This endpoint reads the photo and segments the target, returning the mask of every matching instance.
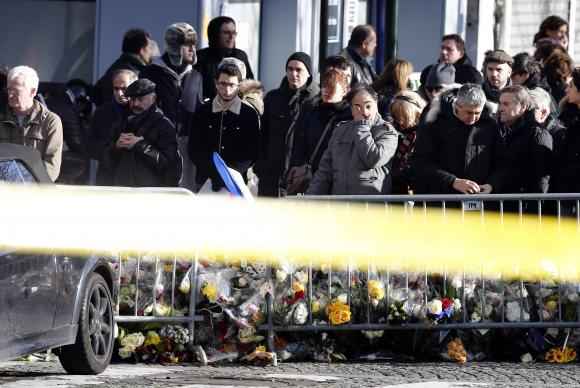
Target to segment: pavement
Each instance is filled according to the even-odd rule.
[[[235,387],[256,388],[300,387],[316,388],[329,387],[367,387],[376,388],[397,387],[401,388],[496,387],[580,387],[580,364],[559,365],[538,363],[529,364],[481,362],[462,365],[451,363],[388,363],[380,362],[358,363],[281,363],[277,366],[258,367],[233,364],[216,366],[181,365],[177,366],[113,364],[102,374],[97,376],[75,376],[66,374],[59,363],[55,362],[12,362],[0,363],[0,388],[7,388],[138,388],[144,387],[151,388],[165,387],[176,388],[231,388]]]

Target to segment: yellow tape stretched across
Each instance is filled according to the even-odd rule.
[[[171,194],[132,192],[104,192],[79,188],[63,189],[47,187],[0,185],[0,196],[3,204],[0,216],[0,248],[4,250],[43,251],[48,250],[66,254],[84,255],[93,252],[106,254],[112,252],[145,252],[168,256],[193,254],[218,260],[225,257],[264,260],[275,258],[291,259],[300,264],[343,264],[347,261],[365,268],[369,262],[380,269],[439,272],[444,268],[450,272],[465,272],[492,276],[521,277],[533,279],[558,277],[563,280],[578,280],[579,231],[575,223],[561,222],[545,218],[540,223],[536,217],[520,219],[506,217],[501,221],[497,215],[486,214],[484,220],[479,214],[462,218],[459,213],[434,211],[425,214],[421,211],[408,214],[394,207],[353,205],[282,201],[259,201],[252,203],[220,196],[188,196]]]

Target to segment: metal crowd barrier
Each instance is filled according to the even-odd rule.
[[[181,316],[175,314],[176,306],[177,278],[176,276],[178,261],[182,263],[187,261],[175,256],[171,259],[162,259],[158,256],[150,257],[139,256],[134,258],[117,257],[117,276],[116,281],[117,295],[120,295],[121,288],[133,285],[135,290],[132,296],[133,308],[133,314],[119,315],[119,308],[120,300],[117,301],[115,319],[117,323],[163,323],[168,324],[172,323],[187,324],[190,336],[190,343],[193,347],[195,341],[195,323],[203,320],[203,316],[196,315],[197,295],[197,286],[199,263],[197,258],[187,259],[191,264],[189,275],[189,299],[188,314]],[[170,303],[164,306],[170,309],[171,314],[155,315],[158,311],[157,292],[158,288],[161,284],[159,275],[160,271],[168,272],[171,280],[170,285]],[[134,281],[127,284],[122,284],[123,277],[126,273],[125,267],[131,261],[135,261],[135,276],[129,275]],[[155,279],[153,283],[144,285],[140,275],[144,267],[154,271],[153,275]],[[148,298],[152,304],[151,315],[147,315],[140,307],[144,306],[141,298]],[[150,291],[149,295],[143,295],[142,289]]]
[[[307,322],[303,325],[294,325],[274,324],[274,301],[276,295],[268,294],[266,298],[266,307],[267,321],[258,328],[267,333],[268,349],[274,349],[274,338],[276,332],[312,332],[366,330],[418,330],[482,329],[517,328],[580,328],[580,297],[575,303],[575,315],[571,317],[564,317],[562,293],[564,288],[572,286],[580,293],[580,285],[573,285],[557,282],[557,311],[551,320],[544,319],[544,299],[541,295],[544,283],[535,283],[520,281],[516,283],[519,289],[520,318],[515,321],[506,320],[506,287],[501,294],[500,318],[495,320],[486,320],[483,312],[481,321],[472,322],[468,315],[465,288],[467,276],[464,272],[461,278],[461,294],[460,298],[463,307],[460,319],[452,322],[434,324],[429,322],[399,323],[390,323],[387,317],[390,304],[389,295],[390,279],[397,274],[388,272],[384,275],[386,306],[386,312],[381,323],[371,319],[371,304],[366,302],[366,320],[338,325],[316,322],[313,318],[312,306],[313,296],[313,266],[305,267],[308,274],[308,283],[305,297],[308,313]],[[489,194],[485,195],[412,195],[372,196],[306,196],[289,198],[295,201],[313,201],[333,203],[344,202],[346,207],[351,203],[374,205],[384,205],[386,210],[394,206],[403,206],[405,212],[421,212],[425,214],[435,212],[445,215],[449,208],[460,211],[463,216],[468,212],[478,212],[484,220],[486,210],[500,215],[501,219],[509,213],[516,214],[522,221],[524,216],[534,215],[541,219],[547,216],[557,217],[559,223],[564,217],[575,218],[577,224],[580,229],[580,194]],[[476,281],[480,290],[481,305],[486,309],[486,281],[488,285],[492,281],[481,276],[476,279],[472,275],[469,281]],[[346,275],[348,282],[347,300],[350,309],[353,296],[351,280],[355,272],[349,265]],[[328,272],[328,280],[327,300],[332,300],[332,277],[339,275],[330,268]],[[443,278],[443,289],[448,288],[449,276],[444,270],[440,274]],[[398,276],[406,276],[406,292],[409,296],[409,273],[398,273]],[[425,287],[429,286],[430,275],[424,271],[423,276]],[[530,312],[529,320],[524,320],[525,311],[535,311],[536,320]],[[371,279],[370,265],[366,274],[367,280]],[[288,287],[291,287],[293,274],[290,274]],[[541,294],[539,299],[533,296],[536,290]],[[528,291],[528,296],[524,296],[524,291]]]

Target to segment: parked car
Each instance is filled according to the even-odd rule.
[[[67,372],[77,374],[96,374],[102,372],[109,365],[114,345],[114,274],[108,262],[100,257],[75,257],[56,255],[49,252],[42,254],[32,254],[13,251],[0,253],[0,360],[7,360],[43,350],[53,349]],[[13,183],[32,184],[52,184],[43,165],[38,151],[22,146],[10,144],[0,144],[0,180]],[[58,209],[47,209],[47,217],[58,213]]]

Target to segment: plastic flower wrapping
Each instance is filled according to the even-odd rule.
[[[578,285],[553,282],[535,283],[505,280],[498,276],[484,280],[477,276],[446,276],[444,272],[429,274],[419,272],[379,271],[370,264],[363,267],[345,264],[324,266],[317,268],[298,267],[280,258],[271,264],[209,258],[199,260],[197,277],[192,280],[193,265],[190,259],[158,260],[150,256],[142,256],[138,264],[136,258],[123,258],[112,263],[119,273],[119,315],[183,316],[189,314],[191,287],[195,285],[196,314],[203,316],[203,322],[195,323],[195,343],[203,347],[208,362],[239,361],[261,365],[273,362],[273,354],[266,351],[265,331],[261,327],[267,320],[266,295],[272,294],[272,320],[275,326],[317,326],[317,331],[277,332],[274,342],[278,360],[311,360],[331,362],[348,359],[361,360],[404,358],[417,359],[433,357],[460,363],[495,358],[505,358],[527,362],[541,361],[556,362],[575,359],[575,353],[550,351],[565,346],[573,350],[580,346],[580,330],[550,329],[507,329],[493,330],[477,328],[477,323],[576,320],[580,301]],[[118,356],[124,359],[152,362],[174,363],[197,359],[190,346],[188,330],[179,325],[149,324],[144,328],[127,327],[118,341]],[[349,331],[324,331],[324,327],[356,325],[363,324],[399,326],[417,324],[438,329],[400,332],[396,335],[382,327]],[[474,324],[474,329],[447,329],[444,325],[458,323]]]

